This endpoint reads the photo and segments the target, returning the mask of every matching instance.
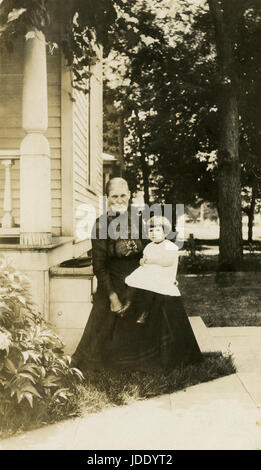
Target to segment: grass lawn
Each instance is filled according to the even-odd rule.
[[[86,378],[85,382],[77,386],[73,395],[63,408],[57,408],[53,402],[40,407],[36,404],[34,408],[30,408],[27,402],[22,403],[7,410],[4,403],[0,397],[0,438],[4,439],[13,435],[77,416],[100,411],[106,407],[126,405],[134,401],[177,391],[199,383],[205,382],[234,373],[235,369],[232,357],[218,353],[205,353],[201,363],[176,369],[169,374],[151,375],[139,372],[114,374],[106,372],[90,373]]]
[[[261,288],[254,286],[248,286],[244,288],[240,285],[224,286],[219,286],[209,280],[208,276],[198,276],[195,278],[187,278],[180,279],[180,289],[183,296],[184,305],[189,316],[200,316],[208,327],[237,326],[261,326]]]
[[[206,241],[198,242],[199,251],[196,252],[196,262],[193,267],[188,261],[188,256],[182,256],[181,259],[179,273],[179,286],[182,294],[185,307],[189,316],[201,316],[206,325],[210,327],[233,326],[261,326],[261,258],[260,245],[256,246],[256,251],[252,253],[244,253],[242,272],[233,274],[219,273],[217,282],[216,275],[218,260],[217,254],[207,254],[211,247],[211,240],[206,246]]]

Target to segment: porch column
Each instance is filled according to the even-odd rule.
[[[20,148],[20,244],[32,246],[38,245],[43,246],[51,244],[51,180],[50,157],[50,149],[48,141],[44,134],[48,127],[47,77],[46,52],[46,48],[45,37],[43,33],[38,31],[32,31],[25,43],[24,70],[23,95],[23,127],[26,133]]]

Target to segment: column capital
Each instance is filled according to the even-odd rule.
[[[14,161],[11,159],[5,159],[7,160],[3,160],[2,159],[1,164],[6,167],[11,167],[13,165]]]

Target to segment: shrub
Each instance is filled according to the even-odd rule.
[[[44,409],[45,413],[54,409],[56,414],[61,414],[61,410],[66,408],[77,386],[82,380],[83,376],[79,370],[70,366],[71,358],[64,354],[64,345],[60,339],[48,326],[36,308],[31,299],[29,281],[25,275],[16,271],[14,267],[8,265],[4,258],[0,256],[0,404],[0,421],[8,422],[8,417],[14,415],[14,410],[19,414],[27,413],[34,409],[35,415]]]

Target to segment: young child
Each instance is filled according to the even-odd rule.
[[[171,224],[167,218],[160,216],[154,216],[148,220],[147,224],[148,234],[151,241],[145,248],[143,252],[143,257],[140,261],[140,267],[133,271],[130,275],[125,278],[125,282],[129,287],[127,290],[127,300],[126,309],[130,306],[135,296],[135,301],[138,307],[138,310],[142,312],[137,321],[141,325],[145,324],[152,306],[155,299],[155,295],[159,294],[171,296],[181,296],[177,284],[176,278],[178,263],[178,246],[166,238],[171,229]]]

